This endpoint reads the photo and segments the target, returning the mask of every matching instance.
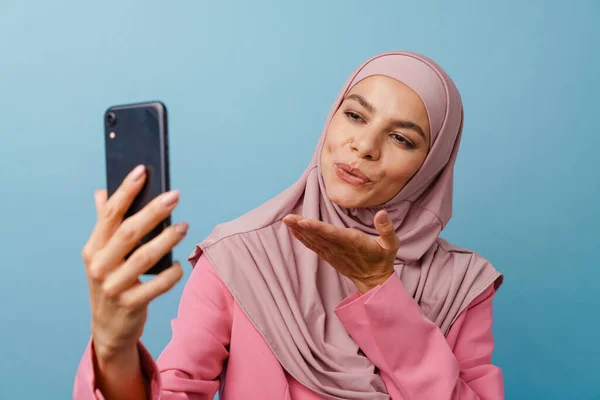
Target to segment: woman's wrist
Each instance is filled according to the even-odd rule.
[[[138,359],[139,357],[137,343],[123,347],[122,345],[118,347],[105,344],[95,338],[94,337],[92,344],[95,357],[98,362],[103,365],[124,365],[131,364],[133,359]]]
[[[124,393],[128,393],[132,399],[144,399],[148,398],[148,379],[143,370],[137,345],[132,348],[125,348],[118,351],[101,349],[100,350],[101,357],[94,351],[94,365],[96,380],[96,388],[100,390],[106,398],[116,398]]]
[[[385,283],[390,277],[394,273],[394,269],[388,272],[379,276],[373,277],[367,278],[369,279],[353,280],[353,281],[361,295],[365,294],[371,290]]]

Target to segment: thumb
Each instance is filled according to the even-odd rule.
[[[103,189],[105,190],[95,190],[94,195],[95,204],[97,213],[99,214],[102,209],[105,205],[107,201],[107,190]]]
[[[399,245],[399,239],[396,234],[394,228],[393,223],[389,215],[385,210],[380,210],[375,216],[374,220],[376,229],[380,237],[380,242],[386,250],[394,251],[398,249]]]

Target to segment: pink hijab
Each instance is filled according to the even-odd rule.
[[[348,79],[330,111],[311,163],[296,183],[261,206],[235,220],[219,225],[189,256],[193,267],[203,252],[207,257],[240,306],[262,336],[287,372],[302,384],[325,397],[337,399],[390,399],[373,363],[362,353],[335,315],[334,308],[356,289],[351,281],[339,273],[291,235],[281,219],[291,212],[339,226],[356,228],[370,235],[377,235],[373,222],[374,215],[381,208],[386,209],[392,218],[401,245],[396,258],[395,269],[406,289],[418,303],[425,314],[446,335],[457,316],[493,282],[499,288],[503,278],[488,261],[477,254],[452,245],[438,236],[450,219],[452,211],[453,169],[457,156],[463,124],[463,110],[459,92],[450,78],[435,62],[423,56],[407,52],[390,52],[373,57],[361,65]],[[431,149],[420,170],[396,196],[380,207],[345,209],[331,202],[326,195],[321,174],[320,156],[328,124],[348,92],[358,81],[373,75],[384,75],[404,83],[420,96],[428,112],[431,130]]]

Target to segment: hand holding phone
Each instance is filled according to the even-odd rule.
[[[168,160],[166,141],[166,108],[164,114],[155,102],[140,105],[111,107],[105,115],[107,174],[108,190],[100,190],[95,193],[97,221],[92,233],[82,251],[88,282],[92,320],[92,331],[94,354],[100,371],[105,365],[136,365],[137,347],[146,320],[148,304],[154,299],[171,289],[183,276],[183,271],[179,263],[165,265],[165,260],[169,260],[173,247],[182,240],[188,229],[188,223],[170,224],[170,216],[179,201],[179,192],[169,190],[168,179]],[[148,281],[141,283],[140,276],[154,270],[157,275]],[[113,142],[118,137],[123,140]]]
[[[146,282],[141,282],[139,277],[167,253],[185,236],[188,226],[186,222],[167,227],[156,237],[135,250],[128,259],[124,259],[138,241],[169,215],[178,204],[179,192],[173,191],[161,194],[152,200],[140,211],[124,220],[123,218],[146,183],[145,167],[133,170],[109,199],[106,190],[99,190],[94,194],[98,218],[92,233],[82,251],[88,283],[91,313],[91,327],[95,360],[100,376],[110,368],[123,371],[130,366],[135,366],[138,359],[137,344],[141,337],[146,320],[148,306],[150,302],[173,287],[184,275],[180,264],[176,263]],[[119,392],[124,383],[118,379],[114,382],[101,381],[103,393]],[[136,377],[142,374],[131,373]]]

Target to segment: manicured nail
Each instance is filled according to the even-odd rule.
[[[143,175],[145,171],[145,166],[143,165],[138,165],[138,166],[134,168],[129,177],[132,181],[138,181]]]
[[[161,200],[161,201],[165,206],[170,207],[174,205],[177,201],[179,196],[179,191],[175,190],[166,193],[162,199]]]
[[[183,235],[184,234],[186,234],[189,226],[189,224],[185,222],[182,222],[175,225],[175,231]]]

